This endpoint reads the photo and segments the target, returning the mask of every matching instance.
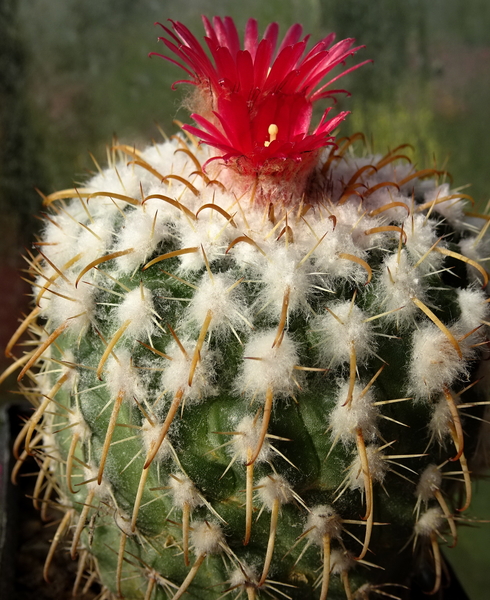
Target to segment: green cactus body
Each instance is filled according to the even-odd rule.
[[[432,591],[441,586],[440,533],[447,532],[449,544],[456,541],[455,512],[469,507],[471,490],[468,462],[477,447],[478,422],[465,416],[481,409],[486,399],[474,375],[480,366],[488,311],[485,270],[479,265],[484,220],[464,217],[461,195],[432,179],[442,173],[420,171],[399,154],[354,156],[352,139],[309,153],[308,175],[298,190],[289,173],[256,171],[255,179],[215,159],[214,151],[182,136],[141,151],[121,145],[113,149],[109,166],[80,188],[46,196],[50,211],[37,258],[31,263],[37,307],[22,325],[39,344],[20,361],[27,394],[37,408],[17,441],[42,461],[35,502],[55,492],[64,515],[52,548],[69,532],[72,557],[80,560],[80,579],[85,570],[99,575],[105,598],[280,598],[303,599],[372,598],[380,591],[401,598],[419,557],[424,555]],[[455,499],[449,477],[461,479],[461,494]]]

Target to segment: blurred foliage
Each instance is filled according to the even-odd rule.
[[[382,152],[403,143],[414,145],[417,165],[445,165],[453,176],[456,186],[471,183],[469,191],[482,209],[490,197],[488,187],[488,157],[490,153],[490,120],[486,117],[490,102],[490,35],[490,4],[485,0],[412,0],[405,2],[386,0],[342,0],[322,0],[322,22],[326,28],[336,30],[340,37],[353,36],[367,46],[362,55],[374,59],[374,64],[353,73],[344,84],[352,93],[352,98],[342,102],[342,107],[348,106],[352,113],[344,128],[348,134],[360,130],[373,137],[375,148]]]
[[[246,0],[102,0],[3,0],[0,4],[0,208],[2,212],[0,242],[1,278],[12,304],[3,303],[2,329],[14,330],[16,306],[22,303],[14,267],[19,268],[18,251],[31,235],[33,214],[41,204],[33,188],[37,186],[47,193],[83,180],[94,167],[89,150],[104,164],[105,147],[115,135],[125,143],[141,145],[160,135],[154,123],[158,122],[168,134],[176,130],[174,119],[188,120],[185,112],[179,108],[184,91],[171,91],[171,83],[182,76],[178,69],[158,58],[148,59],[148,52],[163,52],[154,22],[172,18],[185,22],[195,33],[202,31],[199,14],[230,14],[241,29],[250,15],[258,19],[261,27],[275,19],[283,30],[299,20],[314,40],[334,29],[340,38],[353,37],[366,46],[355,60],[374,59],[374,64],[367,65],[340,81],[353,95],[339,100],[338,108],[352,111],[342,128],[341,136],[362,130],[379,153],[407,142],[414,146],[413,158],[419,166],[443,165],[452,173],[456,186],[472,183],[468,191],[483,208],[489,198],[490,120],[487,115],[490,104],[490,2],[486,0]],[[486,598],[489,581],[488,525],[476,530],[463,532],[457,549],[449,552],[472,599]],[[482,481],[473,513],[489,517],[490,484]]]
[[[340,37],[354,37],[367,48],[358,54],[358,60],[373,59],[375,64],[366,66],[340,82],[353,93],[351,98],[342,98],[338,106],[353,111],[341,131],[346,134],[361,130],[374,139],[375,148],[382,152],[403,143],[412,143],[418,164],[447,164],[458,185],[472,183],[471,192],[481,206],[489,199],[485,179],[490,148],[490,120],[486,119],[486,108],[490,103],[490,78],[488,74],[490,5],[486,0],[301,0],[248,0],[244,5],[231,0],[201,0],[179,1],[141,0],[137,3],[126,0],[18,0],[17,31],[25,58],[25,97],[29,105],[32,135],[41,138],[40,157],[51,190],[71,184],[73,173],[80,179],[93,165],[88,155],[89,149],[100,159],[113,135],[130,143],[142,143],[158,134],[153,121],[158,121],[168,133],[176,130],[173,119],[187,120],[186,112],[179,109],[183,91],[173,92],[170,86],[181,75],[178,69],[156,57],[148,59],[149,51],[163,51],[163,44],[155,42],[160,30],[151,24],[171,17],[184,21],[196,32],[202,31],[199,14],[231,14],[242,28],[249,15],[254,15],[262,26],[271,20],[277,20],[283,28],[296,21],[302,22],[314,39],[334,29]]]

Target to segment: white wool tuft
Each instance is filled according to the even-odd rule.
[[[256,246],[252,243],[242,242],[236,244],[229,250],[228,254],[237,266],[239,270],[252,270],[255,275],[260,275],[265,267],[265,262],[268,259],[258,250],[258,246],[265,253],[267,246],[262,239],[256,236],[255,231],[251,231],[246,228],[246,235],[258,245]],[[252,208],[249,215],[247,212],[247,219],[256,215]],[[263,224],[259,222],[258,231],[262,229]],[[235,239],[241,235],[235,232],[233,239]],[[235,218],[239,216],[237,214]]]
[[[245,416],[238,424],[235,429],[235,434],[232,438],[231,452],[235,455],[240,463],[247,463],[250,459],[251,455],[259,443],[261,427],[261,421],[250,416]],[[268,461],[271,454],[271,449],[269,441],[266,436],[263,443],[259,454],[256,460],[256,463]]]
[[[116,526],[128,537],[136,535],[131,526],[131,518],[126,512],[119,508],[114,512],[114,518]]]
[[[117,348],[117,361],[113,356],[108,360],[106,364],[105,376],[112,399],[116,399],[121,391],[124,395],[125,399],[133,400],[135,397],[140,403],[147,393],[142,383],[137,370],[132,363],[132,357],[130,352],[126,349]]]
[[[331,553],[330,561],[331,569],[331,573],[335,575],[340,575],[347,572],[351,569],[356,566],[356,561],[351,553],[346,551],[337,549],[333,549]]]
[[[93,465],[84,468],[84,479],[87,483],[86,484],[87,490],[95,492],[95,495],[99,500],[104,501],[108,499],[112,496],[112,491],[111,486],[107,479],[103,477],[101,482],[102,483],[98,484],[98,467]]]
[[[428,510],[422,514],[416,523],[414,529],[416,535],[420,535],[424,537],[430,537],[432,533],[436,532],[440,529],[444,522],[444,515],[439,507],[428,508]]]
[[[266,248],[267,260],[260,255],[259,276],[264,285],[264,289],[257,305],[259,309],[267,304],[266,311],[276,317],[279,317],[282,311],[285,295],[288,291],[288,310],[293,313],[300,308],[308,307],[307,299],[311,291],[311,284],[308,272],[313,270],[308,260],[301,264],[300,263],[304,255],[301,248],[296,244],[290,244],[286,246],[271,246]]]
[[[41,248],[46,257],[60,269],[78,253],[76,250],[77,239],[80,233],[81,228],[76,219],[72,219],[68,214],[62,213],[58,213],[55,220],[47,221],[43,237],[45,245]],[[70,213],[76,212],[76,203],[70,204]],[[83,220],[83,215],[78,216]]]
[[[157,247],[169,234],[167,227],[162,221],[158,219],[158,211],[145,210],[144,208],[140,207],[129,212],[125,211],[126,218],[124,226],[119,233],[119,238],[114,250],[117,251],[123,251],[133,248],[133,252],[116,258],[116,264],[119,271],[123,273],[130,273],[144,265],[150,257],[155,251]]]
[[[360,429],[365,440],[374,440],[378,432],[376,421],[379,415],[379,410],[374,404],[374,400],[371,387],[367,392],[363,393],[363,387],[357,383],[354,386],[351,403],[345,404],[348,397],[349,383],[345,381],[340,387],[337,394],[336,405],[330,414],[329,419],[331,431],[331,435],[334,440],[340,439],[345,445],[355,442],[357,430]]]
[[[366,448],[370,476],[373,482],[377,482],[382,483],[389,469],[387,462],[384,457],[383,453],[379,451],[379,447],[374,445],[369,445]],[[360,456],[356,454],[356,456],[351,464],[349,474],[349,488],[352,490],[359,489],[362,493],[365,489],[365,486],[361,461]]]
[[[367,315],[356,305],[349,301],[333,303],[328,306],[329,311],[314,321],[313,329],[320,333],[319,347],[322,358],[328,362],[328,366],[334,368],[349,361],[352,347],[355,351],[357,364],[361,363],[373,355],[376,346],[374,338],[372,322],[366,322]]]
[[[449,184],[445,183],[437,187],[432,191],[425,195],[425,202],[435,202],[433,210],[443,216],[448,223],[457,230],[462,230],[465,219],[463,210],[464,205],[459,198],[454,199],[449,197],[452,195]]]
[[[88,182],[87,187],[97,192],[101,191],[118,194],[122,194],[137,199],[141,197],[140,183],[143,184],[142,176],[146,176],[147,172],[142,169],[136,168],[133,164],[129,164],[126,155],[121,155],[122,160],[118,161],[113,167],[103,170],[103,172],[97,174]],[[124,210],[128,205],[125,201],[114,198],[95,195],[86,201],[89,211],[94,218],[107,215],[109,213],[118,214],[120,210]]]
[[[120,326],[127,321],[131,321],[124,334],[134,339],[145,339],[152,335],[155,328],[153,320],[156,314],[154,308],[151,290],[140,285],[126,294],[123,301],[117,308],[117,315]]]
[[[144,447],[146,454],[152,449],[157,442],[161,432],[162,427],[162,423],[154,423],[145,418],[142,423],[141,434]],[[155,458],[158,461],[162,461],[166,460],[172,456],[172,447],[167,435],[160,445]]]
[[[178,172],[184,174],[185,170],[193,171],[196,167],[187,154],[178,150],[187,144],[183,136],[178,134],[171,139],[157,145],[152,145],[145,148],[141,154],[144,160],[161,173],[163,178],[171,172]],[[208,152],[206,148],[200,146],[197,148],[193,148],[193,153],[201,160],[206,160]],[[182,189],[187,189],[177,181],[173,181],[171,185],[182,186]],[[205,158],[200,158],[203,154]]]
[[[403,229],[406,235],[405,247],[410,257],[413,264],[417,263],[423,257],[425,257],[418,267],[422,273],[438,270],[443,262],[444,258],[440,253],[433,251],[429,252],[437,240],[434,222],[422,214],[412,214],[407,217],[403,223]],[[440,242],[437,246],[444,246]]]
[[[207,273],[203,277],[198,289],[194,295],[188,309],[188,319],[196,324],[200,328],[206,319],[208,311],[212,310],[212,318],[209,329],[219,335],[230,333],[231,329],[240,330],[247,326],[245,321],[250,321],[251,316],[240,289],[240,284],[230,289],[236,282],[226,275],[221,273],[214,274],[212,280]]]
[[[340,235],[344,234],[350,236],[352,242],[357,249],[356,254],[381,244],[386,238],[386,236],[393,236],[393,232],[382,232],[368,233],[370,230],[378,228],[384,224],[383,220],[379,218],[371,218],[367,217],[365,210],[356,204],[347,202],[337,207],[333,212],[337,219],[335,231]]]
[[[309,540],[319,546],[323,546],[323,537],[328,534],[331,538],[340,539],[342,536],[342,521],[339,515],[335,512],[333,508],[327,505],[317,505],[310,510],[305,526],[305,531],[308,531],[307,536]]]
[[[189,477],[182,473],[177,473],[175,474],[171,474],[168,481],[174,507],[181,509],[186,505],[192,510],[198,506],[203,505],[204,502],[195,486]]]
[[[458,290],[458,298],[461,314],[458,322],[465,334],[483,325],[484,321],[488,320],[489,312],[489,308],[486,295],[482,290],[467,288]],[[482,335],[484,328],[482,327],[476,334]]]
[[[55,271],[49,266],[43,269],[44,275],[35,278],[33,287],[35,291],[36,296],[36,302],[43,314],[47,316],[49,315],[50,305],[52,294],[47,291],[49,289],[48,284],[48,278],[55,276]]]
[[[112,244],[113,232],[113,220],[110,214],[101,217],[95,221],[86,223],[86,228],[81,229],[80,233],[77,240],[76,254],[80,253],[84,254],[81,260],[82,267],[87,265],[99,257],[104,256],[108,251]],[[84,275],[84,279],[89,279],[95,277],[97,271],[93,269]]]
[[[441,444],[442,444],[447,436],[451,434],[451,428],[453,424],[453,420],[446,397],[442,396],[434,405],[433,412],[429,425],[429,430],[432,436],[437,438]]]
[[[377,295],[381,302],[383,311],[395,311],[384,317],[389,320],[404,323],[412,319],[415,313],[419,310],[415,304],[410,299],[414,297],[421,301],[425,300],[424,280],[423,275],[418,268],[414,269],[408,258],[406,250],[403,249],[400,253],[390,255],[384,260],[380,280],[381,289]]]
[[[388,223],[397,222],[399,223],[405,220],[410,209],[411,201],[411,197],[410,197],[398,192],[392,187],[381,187],[381,188],[367,197],[363,202],[363,208],[369,212],[385,206],[392,203],[403,203],[406,207],[397,206],[384,210],[381,215],[384,220]],[[372,175],[376,178],[376,173]]]
[[[230,589],[233,589],[241,587],[253,586],[257,586],[259,582],[259,577],[257,571],[252,567],[246,563],[241,560],[240,562],[240,566],[235,569],[231,574],[229,584]]]
[[[193,523],[190,535],[192,543],[194,547],[194,551],[197,556],[219,553],[225,543],[225,538],[219,525],[215,523],[207,521],[197,521]]]
[[[243,393],[252,397],[256,395],[264,396],[270,388],[275,395],[290,395],[295,387],[293,372],[294,366],[298,364],[298,357],[295,345],[290,336],[285,332],[281,343],[278,342],[273,346],[277,336],[277,330],[270,330],[265,332],[255,333],[251,336],[244,349],[244,357],[242,372],[237,381],[236,388]]]
[[[336,216],[332,215],[333,219],[327,219],[321,222],[322,229],[317,234],[319,239],[323,238],[312,254],[315,260],[315,267],[317,272],[323,272],[328,280],[341,278],[346,279],[351,279],[355,281],[362,281],[366,276],[365,270],[356,262],[340,257],[341,254],[353,255],[363,259],[367,253],[357,245],[354,241],[351,234],[350,227],[343,225],[342,220],[338,221]],[[340,214],[343,208],[339,206],[336,210],[336,214]]]
[[[468,258],[478,263],[485,261],[489,251],[489,241],[488,236],[478,243],[477,238],[471,236],[463,239],[459,243],[461,253]],[[482,278],[482,274],[471,264],[467,263],[466,267],[469,279],[475,285],[481,287],[483,283]],[[487,286],[487,292],[490,291],[490,286]]]
[[[412,354],[409,369],[409,392],[418,398],[429,398],[436,394],[440,394],[444,387],[450,387],[456,379],[465,376],[468,371],[467,359],[471,358],[471,350],[466,344],[460,343],[463,358],[461,358],[449,339],[438,327],[432,324],[428,324],[415,331],[412,340]],[[453,329],[456,340],[460,333]]]
[[[84,444],[83,443],[88,440],[91,436],[91,431],[84,418],[83,414],[79,408],[75,408],[71,410],[68,416],[69,422],[71,426],[71,431],[73,436],[78,435],[80,443]]]
[[[49,297],[49,304],[46,304],[46,313],[55,328],[66,322],[70,330],[77,336],[88,327],[94,318],[95,308],[94,296],[95,288],[81,280],[77,287],[72,283],[59,278],[56,283],[51,285],[45,293],[45,297]]]
[[[276,500],[280,505],[290,503],[293,499],[293,495],[291,487],[287,480],[281,476],[276,474],[266,476],[260,479],[256,486],[260,500],[271,511]]]
[[[206,215],[204,211],[197,222],[190,222],[183,219],[179,224],[180,245],[182,249],[189,248],[199,248],[196,252],[180,255],[180,262],[182,271],[197,271],[205,267],[204,253],[209,264],[224,256],[227,248],[232,240],[233,236],[237,237],[236,230],[231,225],[227,225],[223,217],[219,216],[220,220],[216,218],[212,221],[205,219]]]
[[[440,470],[435,464],[431,464],[421,474],[417,485],[415,494],[421,501],[426,502],[434,498],[434,493],[440,489],[442,481],[442,475]]]
[[[171,360],[166,361],[164,370],[162,376],[162,385],[164,390],[168,393],[174,396],[182,389],[186,404],[197,402],[207,397],[216,395],[216,391],[213,385],[213,381],[215,372],[214,367],[215,359],[213,354],[205,344],[201,349],[199,355],[200,357],[197,363],[192,381],[192,385],[189,387],[189,379],[196,342],[185,338],[180,340],[187,354],[184,354],[176,342],[172,342],[166,350],[166,354],[170,356]]]

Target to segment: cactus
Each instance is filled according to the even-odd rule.
[[[33,496],[37,508],[55,501],[63,514],[46,561],[46,580],[55,548],[65,546],[80,563],[75,591],[86,576],[102,581],[101,599],[259,598],[321,599],[403,598],[415,572],[425,575],[426,592],[437,593],[446,581],[440,543],[457,544],[457,523],[471,504],[470,460],[480,452],[479,419],[487,401],[481,380],[488,322],[487,273],[478,261],[483,258],[487,218],[463,212],[468,196],[450,188],[445,171],[415,168],[401,146],[381,157],[364,150],[359,135],[334,141],[333,133],[347,113],[330,118],[326,110],[317,127],[309,134],[313,104],[340,92],[324,81],[329,72],[359,50],[350,39],[333,44],[333,34],[307,52],[299,24],[289,30],[276,54],[277,26],[272,24],[259,42],[255,20],[248,21],[243,51],[232,19],[203,20],[211,59],[184,25],[173,21],[161,37],[171,56],[163,56],[186,70],[193,92],[188,99],[195,125],[184,125],[183,133],[144,150],[117,144],[109,151],[109,164],[83,186],[47,195],[44,234],[28,257],[36,306],[14,334],[7,355],[28,331],[27,352],[15,361],[24,394],[36,408],[16,440],[17,470],[31,453],[41,465]]]

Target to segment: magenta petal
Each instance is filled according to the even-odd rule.
[[[232,55],[236,55],[240,50],[240,41],[237,29],[233,19],[229,17],[224,17],[224,23],[225,27],[227,36],[227,45]]]
[[[224,47],[228,47],[228,43],[227,34],[225,27],[220,17],[215,16],[213,19],[213,25],[216,36],[218,41],[218,45]]]
[[[286,47],[278,56],[275,60],[272,66],[266,81],[266,87],[279,89],[281,82],[283,82],[289,72],[297,67],[296,65],[301,55],[304,51],[305,43],[301,42],[291,46]]]
[[[153,52],[149,54],[150,58],[152,56],[157,56],[174,64],[178,66],[185,71],[192,77],[195,77],[195,73],[194,73],[188,69],[183,65],[174,59],[171,58],[165,55],[160,54],[160,53]],[[190,83],[196,83],[194,82],[196,81],[192,82]],[[175,81],[173,85],[175,85]]]
[[[215,58],[218,75],[218,80],[228,79],[232,83],[232,90],[235,86],[233,85],[237,80],[237,76],[235,60],[233,58],[228,48],[224,47],[219,47],[214,54]]]
[[[204,130],[191,125],[185,124],[182,129],[194,135],[199,138],[204,142],[217,147],[224,142],[226,142],[226,138],[222,137],[217,137],[210,133]]]
[[[323,62],[323,58],[322,55],[317,55],[304,62],[296,69],[286,76],[284,82],[281,86],[281,90],[285,93],[300,93],[304,94],[307,87],[307,82],[310,74],[316,70],[317,66]]]
[[[254,63],[254,87],[261,89],[263,88],[268,72],[270,65],[272,55],[273,47],[269,40],[264,39],[259,43]]]
[[[212,41],[217,47],[219,44],[214,30],[209,20],[206,16],[202,15],[202,19],[205,31],[207,37],[212,40]]]
[[[366,64],[373,62],[372,60],[366,60],[359,64],[349,68],[330,80],[329,82],[325,84],[320,88],[312,95],[310,99],[314,102],[324,97],[323,90],[337,80],[360,67]],[[335,92],[338,93],[340,92],[350,94],[345,90],[331,90],[331,93]]]
[[[310,99],[314,102],[323,99],[329,98],[333,100],[334,104],[336,104],[337,100],[336,96],[340,94],[344,94],[347,96],[351,96],[350,92],[344,89],[334,89],[332,90],[328,90],[319,94],[315,93]]]
[[[292,106],[292,110],[294,111],[295,117],[294,122],[293,120],[290,136],[305,135],[307,134],[311,121],[313,110],[312,104],[300,96]]]
[[[269,141],[268,127],[272,124],[276,124],[276,119],[278,100],[277,94],[269,94],[260,105],[252,120],[252,137],[256,146],[264,147],[264,141]]]
[[[307,53],[305,57],[305,61],[320,53],[327,53],[329,52],[328,48],[335,38],[335,34],[331,33],[330,35],[325,38],[321,40],[311,48],[311,50]]]
[[[303,28],[298,22],[290,27],[282,41],[278,50],[277,54],[280,54],[283,49],[287,46],[297,43],[301,36]]]
[[[176,22],[169,20],[172,24],[174,30],[185,45],[198,51],[202,51],[202,47],[200,43],[191,32],[191,31],[180,22]]]
[[[163,24],[159,22],[155,23],[160,26],[177,44],[181,44],[181,40],[168,28]],[[162,40],[165,38],[160,37],[157,39]]]
[[[191,116],[195,121],[199,125],[212,136],[217,140],[219,140],[222,142],[228,143],[228,141],[224,134],[213,124],[208,120],[201,116],[197,114],[192,114]]]
[[[218,110],[215,114],[219,119],[224,131],[232,146],[238,148],[242,149],[242,153],[247,154],[253,150],[249,115],[247,105],[238,94],[231,94],[229,99],[220,99],[218,105]]]
[[[327,121],[325,120],[330,108],[324,114],[320,123],[314,132],[315,135],[329,133],[335,129],[345,118],[349,113],[348,111],[344,111],[332,118]]]
[[[332,32],[307,51],[308,37],[301,39],[302,29],[299,24],[293,25],[285,34],[276,53],[279,31],[277,23],[269,24],[259,42],[257,21],[249,19],[245,27],[243,50],[235,23],[230,17],[208,19],[202,17],[206,34],[204,47],[182,23],[170,20],[171,28],[163,27],[165,34],[161,39],[173,57],[162,56],[167,60],[180,67],[191,79],[184,80],[203,91],[204,114],[214,114],[210,121],[200,114],[192,115],[197,126],[183,126],[186,130],[223,153],[221,158],[226,161],[237,159],[240,172],[252,173],[262,168],[277,170],[278,166],[270,161],[302,161],[306,154],[333,143],[331,132],[346,118],[346,111],[329,119],[330,108],[325,111],[314,131],[309,134],[314,102],[348,92],[330,87],[335,81],[368,61],[344,70],[325,83],[328,73],[358,51],[353,39],[345,39],[334,44],[335,36]],[[270,140],[269,127],[272,123],[278,126],[276,139]]]
[[[240,85],[239,89],[241,94],[243,94],[244,98],[248,98],[254,86],[254,67],[251,55],[248,51],[241,51],[237,53],[236,68]]]
[[[271,45],[272,51],[276,48],[279,29],[278,23],[274,22],[269,24],[264,32],[263,39],[269,41]]]
[[[244,39],[244,47],[250,54],[253,60],[255,56],[257,50],[258,42],[258,25],[256,20],[252,18],[248,20],[246,27]]]

